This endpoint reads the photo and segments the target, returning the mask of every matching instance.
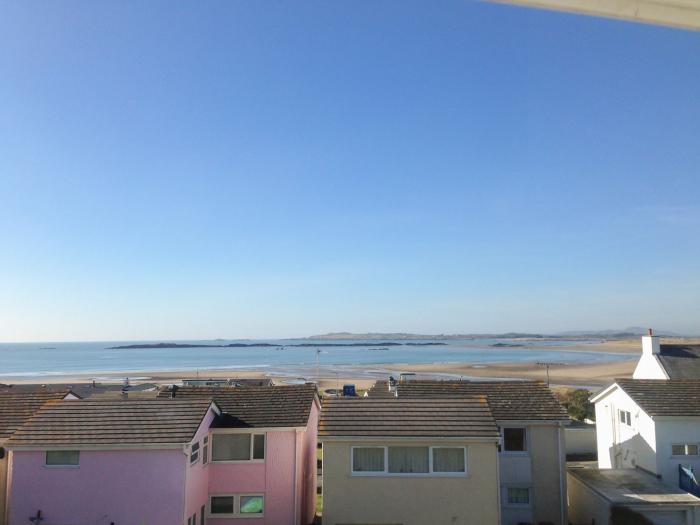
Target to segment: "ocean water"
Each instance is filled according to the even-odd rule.
[[[447,345],[425,346],[409,346],[407,342],[425,343],[427,341],[385,341],[405,344],[398,346],[363,346],[369,343],[376,345],[377,341],[351,341],[361,346],[322,346],[326,344],[348,343],[348,341],[271,340],[261,341],[222,340],[210,341],[168,341],[186,344],[268,343],[276,346],[225,348],[175,348],[109,349],[109,347],[137,344],[142,342],[120,342],[0,343],[0,382],[16,378],[36,378],[77,374],[88,374],[92,375],[122,373],[133,376],[134,372],[194,370],[199,369],[255,369],[279,371],[284,369],[315,366],[318,358],[321,367],[403,364],[458,363],[481,364],[515,362],[598,363],[635,359],[634,355],[609,352],[584,351],[587,342],[563,340],[526,340],[470,339],[442,341]],[[519,344],[523,347],[494,347],[493,344]],[[301,343],[316,345],[305,347],[293,346]]]

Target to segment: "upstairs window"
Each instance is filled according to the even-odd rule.
[[[507,427],[503,429],[503,452],[524,452],[527,450],[526,435],[526,429],[523,427]]]
[[[632,426],[631,419],[631,415],[630,411],[618,410],[620,422],[628,426]]]
[[[239,461],[262,460],[265,458],[265,434],[260,434],[236,433],[232,434],[224,433],[216,433],[212,435],[212,461]]]
[[[352,456],[351,461],[352,473],[356,475],[414,476],[457,476],[466,474],[466,464],[467,454],[466,447],[434,446],[357,446],[352,448]]]
[[[429,472],[429,447],[412,447],[398,446],[396,447],[389,447],[388,454],[388,469],[389,473],[402,473],[406,474],[425,473]]]
[[[384,447],[355,447],[352,454],[353,458],[352,464],[353,472],[385,472],[385,451]]]
[[[190,452],[190,465],[192,465],[196,463],[199,457],[199,452],[200,446],[199,442],[196,442],[192,444]]]
[[[698,444],[687,444],[672,444],[672,456],[698,456]]]
[[[74,466],[79,466],[79,451],[63,450],[57,450],[55,451],[46,451],[45,461],[45,465],[54,467],[67,466],[76,467]]]

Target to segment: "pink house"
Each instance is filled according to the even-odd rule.
[[[48,403],[6,443],[10,454],[8,512],[9,525],[28,525],[30,518],[42,517],[41,525],[103,524],[108,525],[218,525],[274,524],[306,525],[313,520],[315,507],[316,440],[319,405],[314,385],[212,389],[195,387],[166,392],[158,399],[95,399]]]

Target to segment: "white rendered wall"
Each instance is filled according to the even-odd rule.
[[[657,473],[656,444],[655,423],[621,388],[616,388],[595,404],[596,414],[598,461],[600,468],[629,468],[640,467],[652,473]],[[618,410],[625,410],[631,413],[631,426],[621,423],[619,419]]]
[[[664,369],[655,355],[646,354],[642,354],[634,371],[633,375],[633,379],[669,379]]]
[[[656,422],[657,450],[657,468],[663,482],[678,487],[678,464],[692,466],[700,475],[700,456],[672,456],[671,445],[688,443],[693,444],[700,444],[700,417],[689,418],[659,418]]]

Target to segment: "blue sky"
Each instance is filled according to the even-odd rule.
[[[3,2],[0,11],[0,341],[271,337],[301,336],[330,331],[408,331],[428,333],[519,330],[542,331],[647,326],[699,334],[700,259],[700,33],[470,1],[285,2],[252,0],[231,2]]]

